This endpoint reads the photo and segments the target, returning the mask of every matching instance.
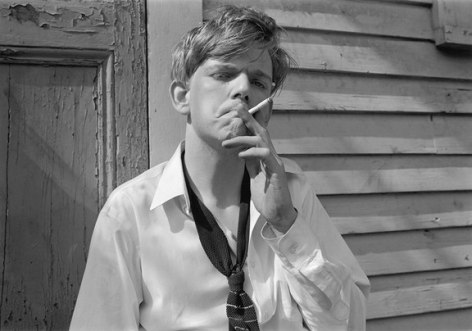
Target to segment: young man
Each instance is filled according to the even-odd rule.
[[[115,190],[100,213],[93,236],[87,265],[71,326],[73,330],[225,330],[344,330],[361,330],[365,328],[365,303],[369,282],[296,165],[277,156],[266,128],[271,114],[271,103],[252,115],[247,110],[275,93],[280,88],[290,65],[290,58],[279,46],[280,29],[270,17],[251,9],[228,6],[218,11],[215,18],[190,31],[176,48],[173,57],[171,96],[175,109],[187,118],[185,139],[170,160],[151,169]]]

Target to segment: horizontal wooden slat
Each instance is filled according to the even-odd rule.
[[[472,244],[457,246],[433,249],[428,248],[397,252],[370,253],[360,256],[356,256],[363,270],[370,276],[387,274],[411,272],[416,271],[437,270],[453,268],[472,267],[472,259],[467,258],[472,255]]]
[[[4,48],[0,47],[0,63],[19,64],[59,65],[64,66],[96,67],[104,63],[112,54],[110,51],[105,50],[63,49],[46,48],[36,47],[13,47],[9,46]]]
[[[472,211],[451,211],[447,212],[426,213],[419,215],[407,215],[385,216],[342,217],[333,217],[331,218],[340,232],[343,234],[347,234],[380,232],[399,231],[419,229],[428,229],[454,227],[467,226],[472,226]]]
[[[269,125],[269,129],[277,152],[281,154],[472,154],[472,137],[470,133],[472,125],[472,116],[420,115],[401,115],[318,113],[274,113]]]
[[[454,283],[420,286],[412,288],[403,288],[380,292],[375,292],[370,295],[367,306],[367,318],[369,319],[421,313],[468,307],[472,306],[472,281],[463,283]]]
[[[400,288],[411,288],[419,286],[425,286],[438,284],[457,283],[466,283],[472,281],[472,268],[461,268],[459,269],[455,269],[409,273],[370,277],[371,289],[371,293],[377,292],[388,291]]]
[[[73,6],[69,4],[65,5],[63,1],[52,1],[34,0],[23,3],[10,0],[0,1],[0,11],[1,15],[0,24],[0,45],[41,47],[78,48],[85,49],[112,49],[114,42],[113,30],[107,27],[115,20],[113,3],[100,1],[74,2]]]
[[[413,5],[420,5],[431,6],[433,0],[373,0],[376,1],[389,3],[387,2],[396,3],[401,3]]]
[[[406,79],[391,77],[375,77],[367,75],[344,75],[331,73],[307,72],[296,71],[289,74],[283,90],[275,99],[274,110],[319,111],[334,111],[347,112],[351,111],[366,112],[398,112],[431,113],[445,112],[450,113],[472,113],[472,82],[463,81],[455,82],[438,80]]]
[[[472,80],[472,57],[470,53],[448,52],[440,52],[433,43],[417,41],[395,40],[359,36],[355,38],[338,37],[333,35],[312,34],[300,34],[290,33],[290,41],[284,42],[282,46],[292,55],[297,62],[299,69],[351,73],[363,73],[412,77],[444,78]]]
[[[319,196],[320,200],[338,229],[343,234],[348,234],[399,231],[422,229],[429,229],[472,225],[472,191],[467,192],[454,192],[389,194],[351,195],[343,195],[339,196],[333,195]]]
[[[395,192],[451,191],[472,190],[472,156],[347,156],[316,156],[311,157],[292,157],[301,167],[317,193],[325,195],[330,194],[388,193]]]
[[[410,331],[429,331],[433,330],[440,331],[461,331],[470,330],[470,326],[472,325],[472,308],[460,308],[462,309],[447,310],[428,313],[390,317],[390,318],[371,319],[367,321],[366,331],[399,331],[397,330]]]
[[[409,300],[404,296],[404,292],[417,292],[421,295],[425,292],[437,291],[438,285],[444,289],[448,289],[447,293],[439,296],[444,299],[444,295],[452,296],[444,309],[472,307],[472,301],[463,299],[462,295],[458,295],[450,288],[472,283],[472,268],[464,268],[462,269],[446,270],[392,275],[384,276],[370,277],[371,287],[371,291],[368,303],[368,316],[371,318],[380,318],[436,311],[430,300],[420,300],[415,302],[415,304],[409,304],[403,300]]]
[[[204,5],[205,18],[208,18],[208,12],[223,4],[237,4],[256,7],[262,9],[276,20],[278,24],[287,28],[311,29],[362,34],[379,35],[433,40],[430,8],[404,5],[395,5],[378,2],[365,2],[322,0],[314,1],[298,0],[292,1],[238,0],[205,0]]]
[[[346,241],[358,260],[361,266],[368,276],[382,275],[456,268],[472,267],[472,228],[458,228],[452,229],[401,232],[397,233],[373,234],[358,236],[345,236]]]

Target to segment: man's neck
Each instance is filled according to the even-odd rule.
[[[244,161],[238,157],[236,151],[226,151],[224,148],[216,149],[204,144],[195,143],[190,140],[185,142],[185,153],[184,160],[190,179],[192,187],[203,202],[209,207],[213,206],[222,209],[235,204],[239,204],[240,198],[240,191],[245,165]]]

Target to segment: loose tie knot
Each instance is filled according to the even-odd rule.
[[[245,278],[244,273],[245,272],[241,270],[239,271],[233,272],[228,278],[228,283],[231,291],[238,292],[244,291],[243,290],[243,286]]]

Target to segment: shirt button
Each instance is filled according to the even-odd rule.
[[[294,244],[289,247],[289,251],[292,255],[293,254],[297,253],[298,249],[298,245]]]
[[[349,308],[344,302],[340,301],[338,302],[337,302],[333,308],[333,314],[336,319],[340,321],[346,320],[348,318],[349,314]]]

